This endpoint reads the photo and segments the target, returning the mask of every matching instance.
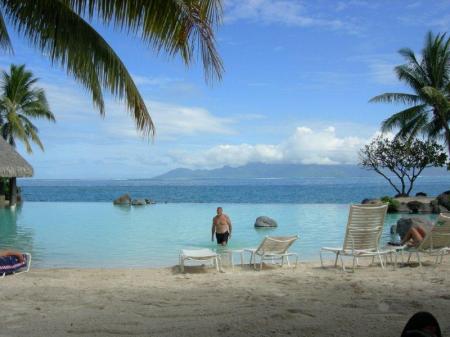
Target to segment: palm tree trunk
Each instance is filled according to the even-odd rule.
[[[16,179],[17,178],[13,177],[11,179],[10,177],[10,182],[9,201],[9,206],[12,207],[16,205],[17,201],[17,194]]]

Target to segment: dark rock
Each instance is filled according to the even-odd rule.
[[[417,192],[415,196],[418,197],[427,197],[427,194],[424,192]]]
[[[138,206],[147,205],[146,200],[144,199],[133,199],[131,203],[134,206]]]
[[[400,236],[402,240],[406,234],[411,227],[415,227],[419,226],[423,228],[427,231],[431,230],[433,226],[433,224],[429,221],[423,218],[415,217],[405,218],[407,217],[401,217],[397,222],[396,227],[396,231]]]
[[[258,228],[265,227],[276,227],[278,226],[277,222],[273,219],[269,217],[265,216],[259,216],[255,221],[255,222],[254,226]]]
[[[367,198],[362,200],[361,204],[377,205],[381,205],[384,203],[381,200],[377,199],[369,199]]]
[[[399,193],[395,195],[394,198],[408,197],[408,195],[400,193]]]
[[[448,210],[450,210],[450,191],[446,191],[442,193],[437,197],[438,203],[438,204],[444,207]]]
[[[124,194],[113,201],[114,204],[117,205],[130,205],[131,203],[131,199],[129,195],[130,194]]]
[[[407,204],[408,209],[411,210],[412,213],[420,213],[418,212],[424,209],[424,206],[422,202],[415,200],[411,201],[410,200]]]
[[[431,201],[430,204],[431,209],[432,213],[437,214],[441,213],[440,212],[440,208],[443,206],[440,206],[438,201],[439,200],[435,199]]]
[[[147,199],[145,199],[146,204],[156,204],[156,202],[150,199],[145,198]]]

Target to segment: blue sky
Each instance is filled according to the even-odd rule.
[[[57,119],[56,125],[37,121],[46,150],[42,153],[37,147],[32,155],[27,155],[20,145],[19,150],[34,167],[36,178],[148,178],[177,167],[212,168],[226,165],[237,166],[252,162],[281,163],[356,163],[358,149],[378,132],[381,121],[402,106],[368,104],[370,98],[383,92],[408,90],[394,78],[393,67],[403,62],[397,51],[404,46],[420,52],[427,31],[447,32],[450,22],[450,1],[345,1],[229,0],[224,2],[225,11],[224,22],[217,32],[217,44],[226,69],[223,80],[212,85],[205,84],[202,65],[198,62],[186,68],[180,59],[159,55],[137,39],[104,26],[95,25],[120,56],[133,76],[146,101],[157,128],[157,135],[153,143],[140,137],[121,103],[107,95],[107,116],[102,119],[94,108],[85,89],[67,76],[61,68],[51,66],[48,60],[9,28],[14,40],[15,55],[0,55],[0,66],[4,69],[12,63],[24,63],[40,78],[39,85],[45,89],[52,109]]]

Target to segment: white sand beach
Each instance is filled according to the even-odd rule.
[[[331,268],[323,269],[316,263],[302,263],[295,269],[268,268],[260,272],[248,268],[231,270],[227,269],[222,273],[196,268],[188,268],[186,274],[180,274],[177,268],[120,270],[110,269],[65,269],[59,270],[35,269],[26,274],[2,278],[0,297],[2,317],[0,336],[260,336],[399,336],[407,320],[413,313],[423,310],[430,311],[438,318],[444,335],[450,334],[450,265],[427,265],[422,268],[415,266],[402,267],[394,271],[391,267],[384,271],[378,267],[360,268],[354,274]]]

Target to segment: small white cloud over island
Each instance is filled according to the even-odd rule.
[[[358,151],[367,141],[367,139],[350,136],[339,137],[336,133],[336,129],[331,126],[320,130],[316,130],[303,126],[299,126],[295,130],[288,138],[277,144],[220,144],[207,149],[194,152],[172,151],[170,156],[181,166],[195,168],[212,168],[221,167],[227,165],[235,167],[255,162],[268,163],[322,164],[355,164],[357,161]]]

